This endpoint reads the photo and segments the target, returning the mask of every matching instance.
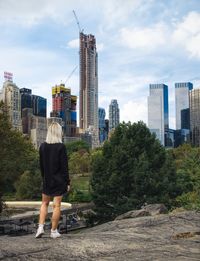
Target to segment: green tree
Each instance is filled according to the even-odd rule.
[[[22,173],[26,170],[28,170],[34,167],[33,164],[35,157],[37,157],[37,153],[30,141],[22,135],[19,131],[12,129],[11,125],[8,118],[7,109],[4,103],[0,102],[0,157],[1,161],[0,174],[0,191],[3,195],[8,192],[15,192],[14,184]]]
[[[36,169],[34,172],[26,171],[21,175],[19,179],[16,183],[15,185],[16,189],[16,197],[18,200],[29,199],[37,199],[41,197],[41,186],[42,182],[41,175],[40,171]]]
[[[68,157],[69,155],[69,158],[72,153],[80,151],[80,150],[84,150],[85,152],[89,152],[90,147],[89,147],[88,143],[82,140],[78,140],[80,141],[76,141],[70,142],[66,144],[65,144],[67,149]]]
[[[193,148],[189,145],[183,145],[173,150],[174,157],[176,162],[176,168],[179,188],[182,193],[181,195],[177,197],[176,201],[178,207],[182,207],[190,209],[200,209],[200,148]]]
[[[157,203],[161,202],[170,206],[173,200],[177,195],[176,191],[177,187],[176,182],[176,176],[173,156],[166,152],[164,147],[160,143],[150,132],[144,123],[140,122],[132,124],[130,122],[121,124],[116,128],[109,141],[105,142],[105,143],[101,150],[94,152],[92,158],[92,174],[91,183],[93,199],[97,209],[96,210],[99,216],[102,220],[111,219],[120,214],[132,209],[140,208],[145,203]]]
[[[80,151],[71,153],[70,157],[69,158],[69,170],[70,174],[80,174],[89,173],[90,171],[90,154],[84,150],[78,150]]]

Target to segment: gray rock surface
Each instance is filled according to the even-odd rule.
[[[126,261],[138,260],[145,261],[156,261],[160,260],[175,261],[200,261],[200,212],[187,212],[149,216],[112,221],[80,232],[75,234],[68,234],[62,235],[62,238],[56,239],[50,239],[47,233],[42,239],[35,239],[34,235],[30,235],[17,237],[0,236],[0,260],[26,260],[30,261],[43,260],[72,260],[77,261],[81,260],[88,261],[92,260],[99,261],[105,260]]]
[[[138,210],[133,210],[125,213],[116,217],[115,220],[118,220],[130,218],[135,218],[145,216],[152,216],[162,214],[166,214],[168,211],[164,204],[148,204],[150,205],[145,205],[142,209]]]

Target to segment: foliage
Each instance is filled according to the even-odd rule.
[[[16,183],[15,185],[16,187],[16,199],[20,200],[27,199],[36,199],[41,197],[41,187],[42,181],[40,171],[36,169],[34,172],[26,171],[21,175],[19,179]]]
[[[90,147],[89,147],[88,143],[82,140],[78,140],[80,141],[76,141],[70,142],[66,144],[65,143],[67,150],[67,151],[69,158],[71,154],[75,152],[77,152],[81,150],[86,151],[84,152],[89,152]]]
[[[90,170],[90,154],[88,152],[81,150],[77,152],[74,152],[70,155],[69,160],[69,170],[70,174],[79,174],[88,173]]]
[[[91,200],[91,195],[89,185],[89,176],[73,176],[71,182],[71,191],[69,195],[68,196],[67,200],[71,202],[90,202]]]
[[[34,148],[30,140],[24,137],[22,133],[18,131],[13,129],[9,121],[7,110],[5,104],[1,102],[0,105],[0,148],[1,146],[0,155],[1,160],[0,177],[0,185],[1,183],[0,192],[4,195],[13,195],[17,191],[16,195],[18,199],[25,199],[23,198],[31,199],[38,195],[38,190],[40,187],[39,182],[36,180],[42,179],[38,176],[40,175],[39,171],[38,152]]]
[[[93,199],[97,209],[96,210],[101,220],[111,219],[120,214],[132,209],[140,208],[145,203],[164,203],[169,207],[173,203],[173,199],[178,195],[177,191],[176,176],[174,162],[171,154],[166,151],[155,137],[150,132],[144,123],[140,122],[132,124],[130,122],[120,124],[111,136],[110,140],[105,143],[101,150],[96,151],[92,156],[92,175],[91,182]]]
[[[184,207],[187,209],[200,209],[200,148],[193,148],[189,145],[183,145],[173,150],[173,154],[175,159],[176,165],[176,169],[178,181],[179,188],[183,193],[179,196],[177,197],[176,202],[178,207]]]
[[[23,136],[20,132],[11,128],[11,124],[9,122],[6,106],[1,102],[0,105],[0,149],[1,147],[0,154],[1,161],[0,176],[0,181],[1,185],[0,190],[3,194],[6,192],[15,192],[14,184],[21,174],[26,170],[28,170],[34,166],[32,166],[33,160],[37,154],[33,146],[30,141]]]

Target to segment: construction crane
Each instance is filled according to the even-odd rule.
[[[77,65],[72,71],[67,78],[64,84],[68,83],[67,82],[71,77],[77,68],[79,66]]]
[[[79,31],[79,33],[83,32],[83,28],[82,30],[79,23],[79,21],[74,10],[73,9],[73,13],[78,27]]]

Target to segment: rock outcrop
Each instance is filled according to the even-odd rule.
[[[94,261],[111,260],[116,261],[120,260],[127,261],[141,260],[142,261],[158,260],[165,261],[195,261],[200,260],[200,212],[190,211],[185,212],[146,216],[112,221],[80,232],[75,234],[63,234],[61,238],[52,240],[47,233],[40,239],[35,239],[34,234],[30,235],[17,237],[0,236],[0,260],[26,260],[30,261],[43,260],[72,260],[77,261],[81,260]]]

